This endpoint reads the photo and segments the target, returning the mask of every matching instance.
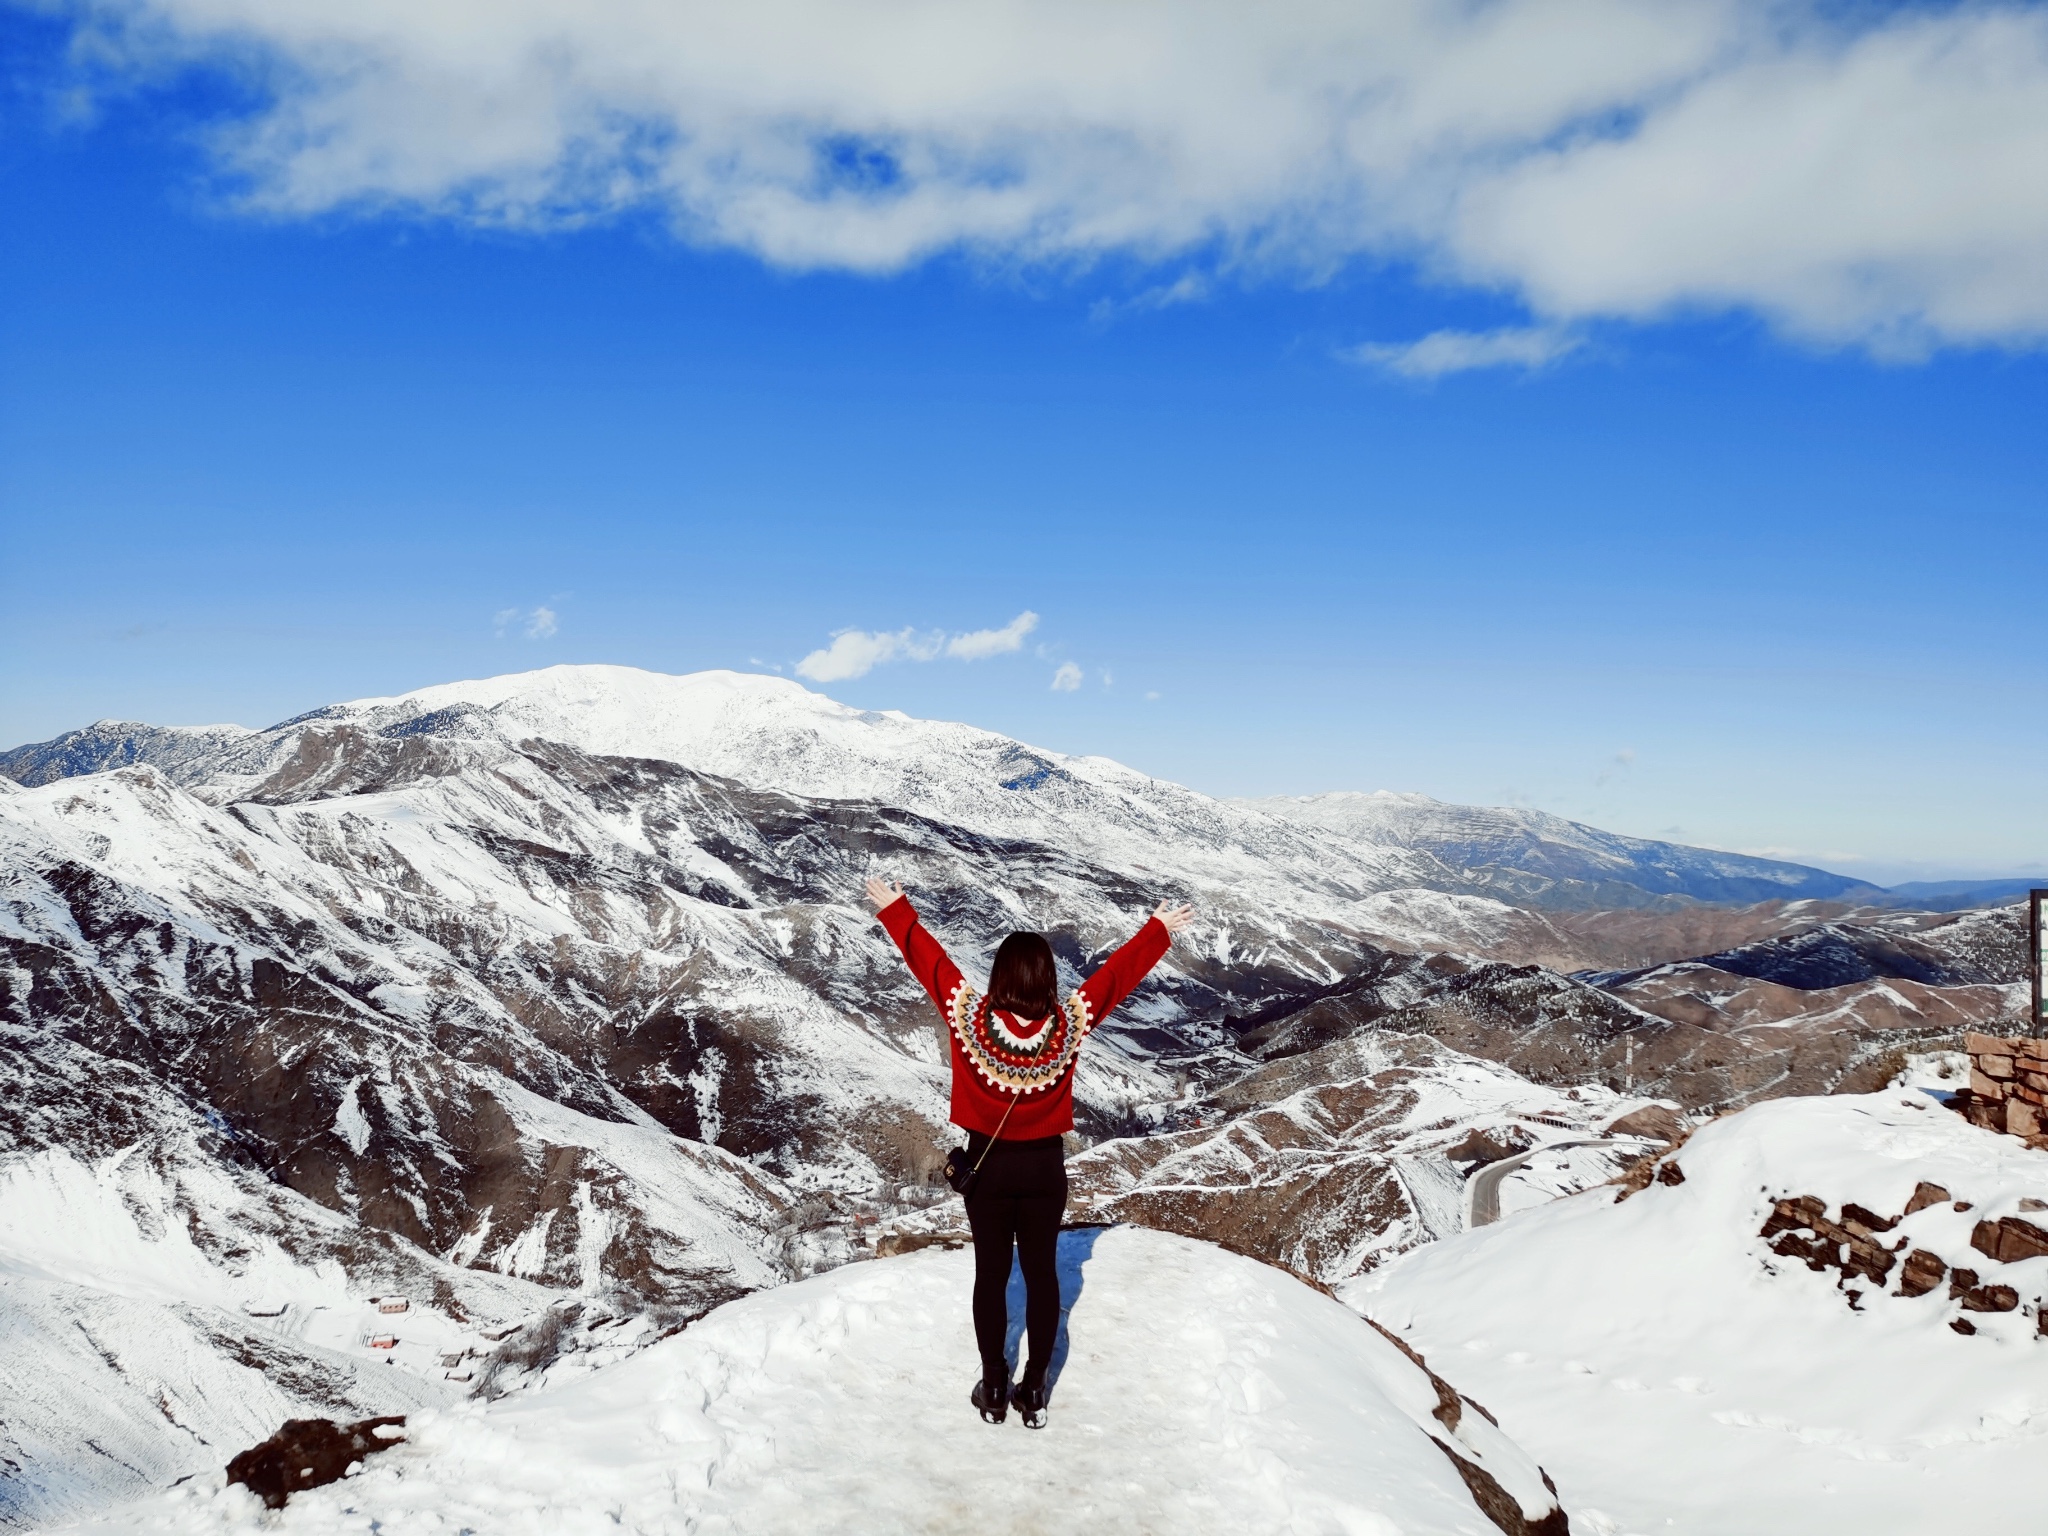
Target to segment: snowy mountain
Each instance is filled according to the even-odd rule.
[[[1617,909],[1668,904],[1676,900],[1745,905],[1774,900],[1884,900],[1885,892],[1867,883],[1806,866],[1614,834],[1532,809],[1451,805],[1421,795],[1385,792],[1340,792],[1239,802],[1306,825],[1320,827],[1366,846],[1424,852],[1456,872],[1461,890],[1482,891],[1513,903],[1560,909]]]
[[[2048,1155],[1969,1124],[1919,1093],[1893,1092],[1763,1104],[1703,1127],[1638,1194],[1596,1189],[1414,1252],[1340,1289],[1343,1298],[1453,1372],[1554,1475],[1576,1531],[1809,1536],[1816,1532],[1976,1532],[2038,1521],[2039,1465],[2047,1421]]]
[[[1968,1029],[1998,1030],[2023,1017],[2029,1001],[2025,977],[2026,910],[2018,906],[1961,913],[1876,915],[1859,922],[1827,921],[1686,961],[1581,976],[1619,999],[1678,1024],[1723,1031],[1736,1038],[1811,1049],[1862,1038],[1867,1049],[1879,1051],[1914,1041],[1919,1049]]]
[[[1586,913],[1541,914],[1495,899],[1496,872],[1200,795],[1100,759],[1055,755],[970,727],[850,710],[781,679],[574,666],[329,707],[269,729],[100,726],[6,756],[0,816],[0,1277],[28,1341],[0,1375],[19,1411],[0,1424],[3,1525],[45,1520],[220,1463],[254,1417],[315,1410],[357,1418],[588,1371],[734,1299],[876,1251],[946,1241],[958,1209],[929,1183],[945,1146],[945,1070],[930,1008],[855,895],[868,872],[899,877],[970,974],[1013,927],[1047,931],[1070,981],[1126,936],[1160,895],[1192,896],[1203,919],[1081,1057],[1076,1210],[1220,1240],[1333,1284],[1458,1229],[1461,1177],[1481,1160],[1587,1139],[1650,1094],[1697,1107],[1883,1083],[1893,1054],[1940,1031],[1846,1015],[1818,1029],[1691,1018],[1641,976],[1566,976]],[[1870,953],[1951,953],[1953,973],[1924,989],[1977,1020],[2010,992],[2005,947],[1984,918],[1976,947],[1901,920]],[[1829,955],[1838,938],[1800,939],[1829,914],[1779,905],[1764,915],[1622,914]],[[1504,1187],[1509,1208],[1612,1177],[1625,1148],[1550,1152]],[[365,1309],[396,1290],[407,1304],[397,1325]]]
[[[986,1425],[962,1409],[977,1367],[967,1318],[971,1257],[932,1251],[855,1266],[735,1303],[630,1361],[533,1397],[414,1417],[405,1443],[367,1462],[358,1476],[293,1498],[288,1527],[305,1532],[384,1530],[739,1532],[1042,1530],[1214,1533],[1273,1531],[1559,1536],[1565,1525],[1545,1475],[1475,1404],[1413,1354],[1327,1297],[1265,1265],[1162,1233],[1122,1229],[1065,1233],[1059,1253],[1066,1312],[1046,1431]],[[256,1499],[215,1475],[89,1526],[94,1532],[258,1532],[275,1526]]]

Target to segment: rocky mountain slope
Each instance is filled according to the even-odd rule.
[[[1763,1040],[1773,1031],[1787,1039],[1845,1041],[1861,1036],[1871,1043],[1921,1047],[1966,1031],[2020,1018],[2027,1004],[2024,953],[2027,918],[2023,907],[2006,907],[1956,915],[1916,914],[1876,915],[1859,922],[1832,920],[1682,962],[1582,976],[1619,998],[1677,1024]]]

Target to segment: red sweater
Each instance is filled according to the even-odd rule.
[[[922,923],[906,896],[883,908],[878,917],[947,1022],[952,1064],[951,1121],[964,1129],[994,1136],[1000,1124],[1003,1140],[1031,1140],[1062,1134],[1072,1129],[1073,1050],[1133,990],[1170,947],[1170,935],[1154,917],[1099,967],[1058,1013],[1033,1021],[1023,1021],[1006,1012],[989,1011],[987,1027],[998,1051],[1008,1039],[1022,1050],[1042,1041],[1043,1031],[1067,1029],[1071,1036],[1054,1053],[1067,1059],[1053,1081],[1015,1093],[992,1078],[1003,1071],[1003,1062],[983,1047],[975,1029],[981,999]]]

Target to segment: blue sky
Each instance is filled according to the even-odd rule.
[[[569,660],[790,671],[839,632],[914,633],[896,658],[822,685],[845,702],[968,721],[1232,795],[1391,787],[1462,801],[1531,804],[1621,831],[1780,854],[1877,878],[2048,870],[2048,429],[2048,242],[1988,211],[1973,246],[1856,245],[1854,208],[1809,238],[1763,218],[1708,267],[1620,234],[1539,249],[1502,210],[1556,183],[1556,151],[1514,189],[1456,187],[1483,220],[1310,229],[1332,194],[1309,184],[1271,206],[1177,166],[1174,200],[1021,139],[1010,184],[1041,197],[1018,228],[999,228],[912,131],[835,139],[829,103],[805,119],[813,179],[784,185],[767,128],[721,161],[768,166],[742,187],[615,152],[646,185],[592,193],[589,149],[500,150],[523,120],[486,79],[493,116],[442,119],[413,61],[358,119],[258,54],[311,46],[251,22],[227,45],[167,0],[85,54],[66,12],[0,12],[11,77],[0,163],[11,231],[0,251],[0,512],[6,522],[0,740],[32,741],[99,717],[264,724],[325,702]],[[1028,610],[1038,619],[1015,649],[961,661],[930,638],[1000,628]],[[1836,43],[1838,74],[1889,38],[1895,19]],[[1596,223],[1602,160],[1560,205]],[[396,115],[424,160],[410,166],[376,137]],[[705,135],[683,107],[640,104],[648,118]],[[1428,199],[1371,183],[1360,206]],[[1963,116],[1933,83],[1926,110]]]

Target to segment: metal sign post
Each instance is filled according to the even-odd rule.
[[[2029,1017],[2029,1033],[2037,1038],[2048,1034],[2048,931],[2044,931],[2044,905],[2048,905],[2048,889],[2035,889],[2030,892],[2029,909],[2030,913],[2028,954],[2031,985],[2031,1011]]]

